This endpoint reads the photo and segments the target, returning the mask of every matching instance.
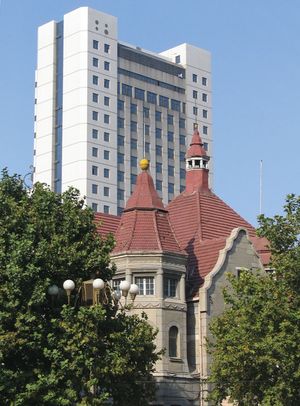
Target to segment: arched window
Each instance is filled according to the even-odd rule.
[[[178,338],[179,332],[178,334],[178,329],[176,326],[172,326],[169,330],[169,357],[178,357]]]

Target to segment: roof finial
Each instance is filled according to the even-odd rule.
[[[139,165],[140,163],[140,168],[144,171],[148,170],[149,169],[149,165],[150,163],[148,159],[144,158],[140,160]]]

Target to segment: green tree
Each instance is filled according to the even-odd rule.
[[[239,279],[230,276],[231,288],[224,292],[225,301],[227,305],[224,313],[211,323],[210,330],[215,338],[208,344],[213,357],[210,380],[214,389],[210,395],[213,405],[221,404],[222,399],[229,398],[240,405],[285,406],[295,406],[300,404],[300,250],[299,246],[300,224],[300,197],[288,195],[283,216],[277,215],[273,218],[259,217],[260,226],[258,231],[259,235],[268,239],[271,252],[271,267],[274,271],[267,275],[246,271],[242,273]]]
[[[112,278],[114,267],[110,262],[110,253],[114,244],[113,237],[102,238],[97,234],[92,212],[79,197],[78,191],[71,189],[61,195],[49,191],[44,185],[36,184],[32,191],[26,190],[19,176],[9,176],[7,171],[3,171],[0,183],[0,395],[0,405],[81,405],[104,404],[107,399],[118,405],[147,405],[153,396],[155,388],[152,372],[159,355],[153,342],[156,334],[144,318],[126,315],[124,311],[118,312],[113,303],[88,307],[66,305],[66,296],[62,289],[54,304],[47,292],[51,285],[61,286],[66,279],[73,279],[78,287],[83,281],[99,275],[105,282]]]

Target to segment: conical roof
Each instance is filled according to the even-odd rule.
[[[186,255],[180,248],[170,224],[169,215],[155,189],[151,175],[147,172],[148,166],[143,166],[144,170],[138,176],[136,185],[133,194],[129,199],[123,212],[121,218],[116,234],[116,245],[113,251],[114,254],[124,252],[156,252],[173,253]]]

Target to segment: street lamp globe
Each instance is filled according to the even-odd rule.
[[[122,295],[125,297],[127,297],[129,289],[130,289],[130,283],[128,281],[124,280],[122,282],[121,280],[119,287],[122,292]]]
[[[66,280],[63,284],[63,288],[68,292],[72,292],[70,291],[74,290],[75,286],[75,283],[71,280],[70,279]]]
[[[93,282],[93,288],[98,290],[102,290],[105,286],[105,284],[103,280],[99,278],[96,278]]]

